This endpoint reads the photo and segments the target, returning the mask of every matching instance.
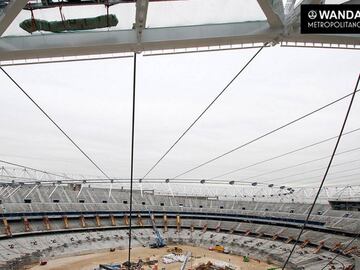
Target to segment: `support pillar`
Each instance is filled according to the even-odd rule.
[[[101,227],[101,219],[99,215],[96,215],[95,217],[96,221],[96,225],[97,227]]]
[[[85,218],[82,214],[80,217],[80,224],[82,228],[85,228],[86,227],[86,223]]]
[[[142,218],[140,214],[138,214],[137,217],[137,225],[141,226],[142,228],[144,226]]]
[[[67,216],[63,216],[63,218],[64,228],[67,229],[69,228],[68,219],[68,217]]]
[[[302,245],[299,247],[304,248],[310,243],[310,240],[306,239],[302,244]]]
[[[285,243],[288,244],[294,240],[294,238],[293,237],[289,237],[286,241]]]
[[[31,230],[30,222],[29,222],[27,217],[25,217],[23,219],[25,233],[26,232],[32,231]]]
[[[168,230],[168,226],[167,228],[168,222],[166,213],[163,217],[164,231],[165,232],[169,231]]]
[[[221,229],[220,222],[219,222],[216,227],[215,230],[218,234],[219,233]]]
[[[320,251],[323,246],[324,246],[325,242],[323,239],[322,241],[320,241],[318,246],[317,246],[313,252],[315,254],[316,254]]]
[[[177,232],[180,232],[181,230],[181,219],[179,215],[177,215],[176,220]]]
[[[116,226],[116,221],[114,216],[112,215],[110,215],[111,224],[112,226]]]
[[[12,236],[11,228],[9,223],[8,222],[6,218],[3,218],[3,224],[5,228],[5,234],[8,236]]]
[[[124,216],[123,220],[125,225],[129,225],[129,219],[127,215],[124,215]]]
[[[208,225],[206,224],[203,226],[202,233],[205,233],[207,231]]]
[[[51,230],[51,227],[49,219],[47,216],[44,216],[43,218],[43,222],[46,229],[47,230]]]

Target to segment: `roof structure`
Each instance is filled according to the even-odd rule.
[[[212,181],[195,179],[181,179],[168,181],[170,179],[149,179],[143,182],[135,178],[134,189],[142,194],[149,192],[161,195],[178,196],[184,196],[188,197],[195,196],[226,200],[236,200],[240,199],[257,201],[310,203],[313,200],[318,188],[312,185],[299,187],[289,183],[288,185],[271,184],[260,182],[223,181],[223,180]],[[92,176],[60,174],[37,170],[32,168],[20,168],[12,166],[2,166],[0,169],[0,196],[10,197],[20,190],[20,188],[27,186],[38,188],[41,186],[53,186],[54,191],[60,186],[71,184],[78,184],[84,186],[100,187],[109,190],[110,195],[112,189],[130,189],[130,179],[115,178],[110,181]],[[358,200],[360,197],[360,185],[341,185],[327,185],[322,188],[318,202],[325,203],[329,200]]]
[[[30,59],[38,61],[45,58],[68,57],[95,55],[123,54],[116,57],[125,56],[128,52],[163,53],[171,53],[210,50],[222,50],[235,49],[278,44],[285,46],[298,46],[348,48],[360,48],[360,35],[352,34],[347,35],[329,34],[323,34],[301,35],[299,29],[301,4],[325,4],[333,2],[347,4],[358,3],[358,0],[342,1],[308,0],[299,1],[293,0],[250,0],[246,1],[228,0],[221,1],[211,0],[163,0],[102,0],[98,1],[78,0],[55,1],[21,0],[0,0],[0,60],[3,65],[7,61]],[[30,34],[20,28],[18,24],[27,19],[35,19],[53,21],[60,21],[64,19],[76,19],[109,14],[117,15],[119,22],[116,27],[110,27],[102,29],[53,33],[41,31]]]
[[[239,1],[235,0],[102,0],[0,0],[0,66],[50,62],[121,57],[132,57],[134,52],[149,55],[181,53],[221,50],[230,50],[269,46],[279,44],[283,46],[360,49],[360,35],[319,34],[307,35],[300,34],[300,10],[302,4],[328,4],[327,0],[256,0]],[[318,179],[320,175],[310,176],[303,176],[309,173],[323,171],[324,167],[262,181],[260,177],[315,161],[324,160],[328,157],[313,160],[283,168],[264,172],[244,179],[228,178],[233,173],[319,144],[337,138],[336,136],[223,174],[209,179],[195,179],[179,178],[193,170],[189,170],[171,179],[144,179],[153,168],[142,178],[136,178],[135,188],[141,190],[145,189],[158,190],[163,194],[174,194],[174,190],[180,195],[201,195],[214,196],[219,193],[229,197],[243,196],[248,198],[285,199],[302,198],[311,200],[316,193],[317,187],[306,185],[299,187],[290,184],[302,179]],[[68,175],[48,172],[0,161],[5,164],[16,167],[0,167],[0,182],[7,187],[16,191],[21,185],[62,185],[70,183],[96,185],[103,184],[111,188],[122,187],[128,188],[129,180],[113,177]],[[114,25],[91,30],[46,31],[37,29],[37,22],[42,21],[64,23],[68,19],[87,24],[86,18],[92,19],[110,14],[118,19]],[[342,186],[327,186],[322,189],[322,198],[327,199],[341,197],[359,197],[359,186],[344,185]],[[359,168],[351,168],[330,173],[331,180],[348,180],[359,175],[351,172]],[[19,26],[27,20],[35,24],[29,33]],[[341,162],[334,166],[353,165],[358,159]],[[330,1],[344,4],[360,3],[358,0]],[[298,177],[284,185],[280,182]],[[217,193],[212,193],[213,189],[207,188],[216,186]],[[211,162],[233,151],[231,151],[209,161]],[[343,152],[357,151],[358,147]],[[210,162],[206,162],[194,168],[196,169]],[[351,171],[349,175],[336,175]],[[184,183],[190,187],[185,190]],[[358,128],[347,133],[356,132]]]

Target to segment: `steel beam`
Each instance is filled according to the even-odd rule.
[[[3,34],[12,22],[25,6],[27,4],[27,0],[14,0],[9,2],[9,3],[5,8],[3,12],[0,16],[0,37]]]
[[[360,34],[347,34],[349,35],[343,34],[313,34],[309,35],[295,34],[295,33],[288,36],[284,36],[281,40],[285,42],[301,42],[315,44],[315,43],[324,44],[339,44],[356,45],[360,45]]]
[[[148,10],[149,0],[137,0],[136,3],[136,19],[134,27],[136,29],[137,33],[137,39],[140,44],[141,41],[142,31],[144,30],[146,26],[146,22],[147,14]]]
[[[301,5],[306,4],[324,4],[325,0],[304,0],[299,4],[288,14],[287,15],[285,21],[286,19],[286,23],[287,27],[294,25],[298,26],[300,23],[300,19]]]
[[[162,28],[151,28],[142,30],[141,42],[138,41],[137,34],[137,29],[125,30],[64,33],[54,34],[23,36],[12,36],[0,38],[0,61],[12,60],[45,58],[118,53],[140,51],[156,51],[214,46],[247,44],[271,42],[290,42],[319,43],[356,45],[360,45],[360,35],[338,35],[334,34],[328,35],[302,35],[297,31],[293,31],[289,33],[285,33],[283,28],[271,28],[266,20],[249,22],[221,24],[174,27]]]
[[[213,46],[234,44],[257,43],[273,41],[281,34],[281,30],[275,30],[271,29],[266,21],[249,22],[222,24],[189,26],[161,28],[151,28],[142,30],[142,39],[141,43],[138,42],[136,29],[128,30],[104,31],[64,33],[26,36],[12,36],[0,38],[0,61],[8,60],[71,56],[142,51],[161,50],[181,48],[190,48],[206,46]]]
[[[360,0],[351,0],[347,1],[341,4],[346,5],[352,5],[357,4],[355,5],[360,5]]]
[[[283,27],[284,13],[284,9],[283,5],[282,0],[257,0],[266,17],[269,24],[271,28],[276,28]]]

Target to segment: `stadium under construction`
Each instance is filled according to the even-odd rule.
[[[360,185],[359,128],[360,32],[343,34],[327,33],[304,34],[301,30],[302,7],[313,4],[323,7],[329,4],[360,9],[360,1],[295,0],[4,0],[0,2],[0,270],[127,270],[159,270],[344,269],[360,269]],[[306,14],[312,21],[317,17],[315,8]]]

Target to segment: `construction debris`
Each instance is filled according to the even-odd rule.
[[[237,269],[233,266],[224,262],[214,262],[214,263],[209,261],[209,262],[205,263],[207,264],[203,263],[201,264],[196,267],[195,266],[195,270],[233,270]]]
[[[154,266],[153,270],[157,268],[158,260],[152,260],[149,258],[148,258],[144,261],[140,259],[136,262],[129,262],[127,261],[122,264],[118,263],[106,264],[100,264],[98,268],[95,270],[129,270],[127,269],[133,270],[137,270],[142,269],[143,266]]]
[[[193,254],[189,251],[188,251],[185,256],[185,259],[182,264],[180,268],[180,270],[185,270],[186,266],[186,265],[190,259],[191,258],[191,254]]]
[[[171,253],[169,254],[167,254],[163,256],[162,261],[165,264],[169,264],[177,262],[184,262],[186,258],[186,256],[184,255],[178,255]]]

